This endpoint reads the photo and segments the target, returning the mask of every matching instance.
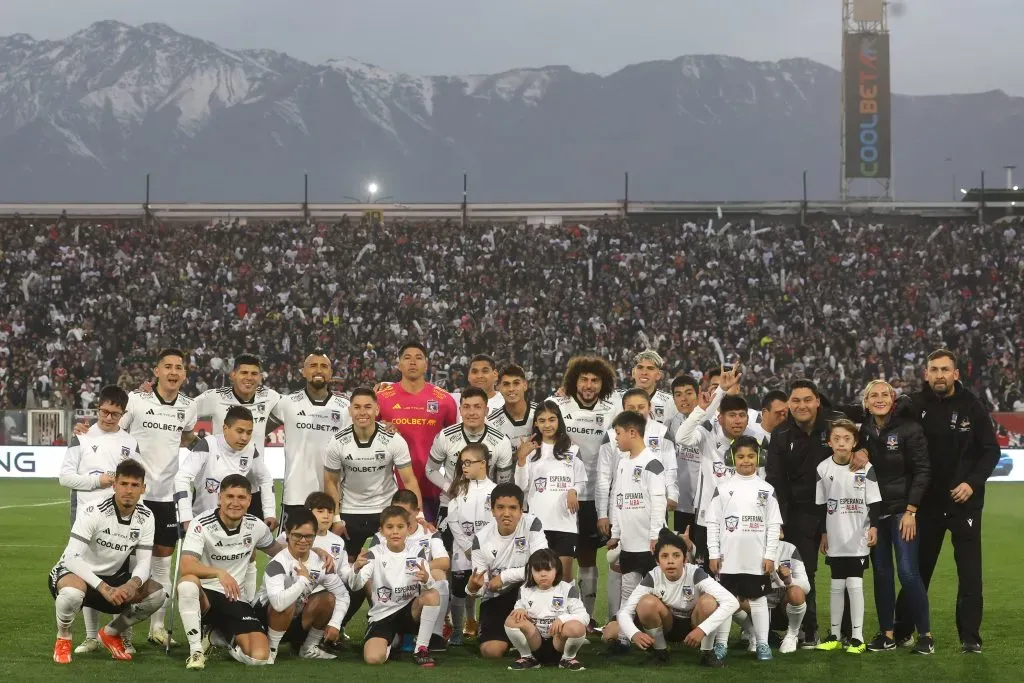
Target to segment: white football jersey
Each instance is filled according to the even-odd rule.
[[[650,398],[650,410],[649,414],[650,418],[662,424],[666,424],[678,413],[671,393],[656,388],[654,393]],[[621,412],[623,400],[626,390],[620,389],[615,390],[610,398],[615,404]]]
[[[706,518],[707,523],[709,559],[722,559],[721,574],[763,574],[763,559],[774,559],[777,555],[782,519],[774,489],[771,485],[755,475],[745,476],[737,474],[723,482],[716,488]]]
[[[226,570],[239,585],[243,585],[249,562],[256,548],[268,550],[275,542],[271,531],[263,521],[252,515],[246,514],[236,529],[228,529],[221,520],[218,510],[212,509],[196,515],[186,533],[180,552],[195,557],[205,566]],[[201,579],[201,588],[224,593],[224,588],[218,578]]]
[[[502,536],[498,531],[497,522],[493,520],[486,526],[478,531],[473,541],[471,553],[473,572],[486,572],[485,582],[482,592],[482,599],[486,600],[516,589],[525,581],[525,566],[532,553],[548,546],[541,521],[530,513],[523,513],[515,530],[507,536]],[[503,583],[501,590],[493,593],[486,582],[493,576],[500,576]]]
[[[304,389],[281,398],[270,414],[283,425],[285,436],[285,468],[283,490],[283,505],[302,505],[310,493],[323,490],[324,454],[333,436],[350,425],[349,400],[342,396],[331,394],[322,401],[314,401]]]
[[[195,399],[197,416],[211,418],[213,435],[222,435],[224,422],[228,410],[235,406],[246,407],[253,415],[253,430],[252,441],[261,451],[266,441],[267,420],[282,397],[279,393],[264,386],[259,386],[250,402],[239,398],[231,386],[226,386],[205,391]]]
[[[580,492],[579,500],[591,501],[595,500],[599,451],[607,430],[620,411],[611,400],[600,400],[591,408],[584,408],[573,397],[555,397],[554,399],[560,408],[567,431],[573,443],[579,447],[579,453],[586,467],[587,483],[586,490]]]
[[[674,620],[689,622],[694,607],[702,595],[709,594],[718,602],[718,608],[698,627],[706,633],[711,633],[728,620],[739,607],[739,601],[698,565],[687,563],[680,578],[674,581],[669,580],[658,566],[646,574],[615,617],[623,634],[628,641],[640,631],[634,620],[638,603],[646,595],[652,595],[660,600],[672,613]]]
[[[329,472],[339,474],[340,481],[339,486],[341,498],[340,512],[348,514],[377,514],[391,504],[392,497],[398,490],[395,475],[396,469],[413,466],[407,441],[398,433],[390,433],[378,422],[370,439],[364,443],[360,442],[351,425],[335,434],[326,449],[322,466]]]
[[[805,565],[799,552],[794,545],[784,540],[780,540],[777,553],[774,559],[775,563],[775,568],[769,576],[771,580],[773,591],[767,597],[770,609],[783,604],[788,587],[779,575],[779,568],[786,567],[791,573],[791,585],[801,588],[805,594],[810,592],[810,585]]]
[[[139,458],[139,447],[137,441],[128,432],[121,430],[112,433],[103,431],[94,423],[84,435],[72,437],[61,466],[59,477],[59,483],[70,490],[70,509],[72,524],[79,509],[110,497],[111,493],[110,488],[100,488],[100,477],[104,474],[113,475],[119,463],[128,457]]]
[[[346,577],[354,576],[342,538],[330,531],[323,533],[318,533],[311,547],[322,549],[333,557],[335,564],[335,572],[341,576]],[[277,542],[285,546],[287,545],[287,539],[286,532],[282,530],[278,535]],[[324,590],[323,585],[313,589],[314,594]]]
[[[536,403],[530,402],[524,418],[518,421],[509,414],[506,405],[490,412],[486,420],[487,424],[493,427],[507,436],[510,440],[514,451],[524,440],[528,440],[533,434],[533,422],[537,407]]]
[[[826,506],[825,528],[828,538],[827,556],[832,557],[864,557],[868,555],[867,532],[870,526],[869,506],[880,502],[881,498],[874,468],[869,463],[855,472],[850,470],[849,464],[839,464],[832,458],[827,458],[817,466],[816,504]]]
[[[128,567],[129,558],[135,553],[137,563],[133,575],[138,576],[144,582],[148,579],[155,528],[152,512],[142,504],[138,504],[130,518],[126,520],[120,517],[112,495],[104,500],[88,505],[81,509],[72,527],[69,542],[52,574],[56,579],[66,569],[82,578],[89,586],[96,588],[101,581],[99,577],[111,576]]]
[[[598,518],[610,518],[611,496],[619,460],[628,456],[626,452],[619,450],[616,443],[614,429],[609,429],[599,451],[598,472],[598,480],[595,490],[595,495]],[[659,456],[664,467],[664,476],[667,498],[678,503],[679,493],[677,478],[677,466],[674,439],[666,426],[654,420],[648,419],[645,428],[645,441],[647,448]]]
[[[471,554],[473,541],[477,532],[494,520],[491,508],[491,493],[497,484],[489,479],[469,480],[467,490],[461,495],[450,499],[447,516],[445,523],[452,534],[453,540],[452,571],[466,571],[472,567]]]
[[[681,512],[694,513],[694,502],[697,497],[698,486],[700,482],[700,470],[702,445],[686,445],[674,440],[677,466],[677,487],[678,491],[677,510]],[[686,417],[677,411],[672,418],[666,422],[667,433],[676,436]]]
[[[428,564],[436,559],[441,559],[449,557],[440,532],[429,532],[419,523],[415,531],[406,538],[406,545],[408,550],[418,552],[422,550]],[[386,539],[379,530],[370,538],[370,549],[379,545],[386,545]]]
[[[301,614],[304,607],[311,595],[326,590],[334,594],[335,604],[328,625],[339,629],[350,604],[348,582],[352,581],[353,573],[350,566],[336,565],[335,571],[328,573],[323,562],[316,553],[310,552],[307,559],[302,563],[309,572],[309,578],[296,574],[298,562],[286,547],[278,553],[265,567],[262,584],[254,601],[256,605],[270,605],[275,611],[282,612],[294,605],[296,616]]]
[[[386,543],[369,549],[366,554],[367,564],[362,567],[352,585],[353,590],[361,590],[368,580],[373,588],[370,594],[371,604],[367,617],[370,625],[402,609],[433,583],[421,584],[416,576],[421,564],[426,564],[429,576],[429,566],[426,561],[425,552],[419,549],[404,548],[399,552],[391,552]]]
[[[513,608],[525,610],[542,638],[549,638],[552,624],[557,620],[563,623],[576,621],[586,626],[591,619],[581,599],[579,588],[574,584],[562,581],[548,589],[544,590],[535,585],[530,588],[524,584],[519,590],[519,598]]]
[[[586,469],[574,445],[560,458],[555,457],[553,444],[542,443],[538,459],[534,461],[537,451],[527,457],[525,465],[515,467],[515,482],[525,494],[525,509],[540,519],[545,530],[572,533],[578,533],[577,514],[568,510],[568,492],[573,489],[578,495],[586,484]]]
[[[177,505],[179,522],[190,521],[196,513],[218,507],[221,480],[232,474],[239,474],[250,480],[253,491],[261,489],[262,512],[264,519],[274,517],[276,513],[276,503],[273,488],[273,478],[259,449],[251,441],[244,449],[237,451],[231,449],[222,436],[211,436],[196,441],[188,455],[184,458],[175,477],[175,501]]]
[[[156,502],[169,502],[173,500],[174,490],[174,479],[178,468],[182,433],[193,430],[197,420],[194,401],[179,393],[173,403],[167,403],[155,392],[131,391],[127,409],[120,421],[120,426],[138,441],[141,465],[145,468],[147,489],[144,498]]]
[[[610,512],[611,538],[619,539],[619,547],[626,552],[650,552],[650,541],[656,540],[665,524],[667,502],[664,469],[660,455],[646,448],[634,458],[626,456],[619,459],[612,496],[612,508]]]
[[[426,466],[426,475],[429,481],[441,489],[440,507],[448,506],[449,499],[447,493],[452,483],[459,455],[464,448],[471,443],[483,443],[489,449],[491,457],[488,473],[489,478],[499,484],[511,481],[513,477],[514,460],[511,441],[501,432],[485,423],[482,433],[471,434],[466,431],[462,422],[442,430],[434,439]]]

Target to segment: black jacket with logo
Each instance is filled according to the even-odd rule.
[[[875,471],[882,500],[880,515],[902,514],[908,505],[921,506],[931,480],[931,467],[925,435],[921,426],[909,418],[893,417],[879,430],[869,414],[861,425],[859,437],[859,447],[867,449],[872,467]]]

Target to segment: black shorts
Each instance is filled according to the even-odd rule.
[[[682,533],[686,530],[687,526],[693,526],[695,522],[695,514],[691,512],[682,512],[677,510],[672,513],[673,514],[674,530],[678,533]]]
[[[690,539],[694,544],[695,548],[694,552],[695,558],[695,563],[707,569],[708,561],[707,528],[695,523],[691,525]]]
[[[300,510],[305,509],[303,505],[286,505],[282,503],[280,525],[280,529],[283,530],[285,526],[285,523],[289,516]],[[250,509],[250,514],[255,514],[261,518],[261,513],[252,513]]]
[[[631,552],[621,551],[618,562],[621,574],[636,572],[642,575],[651,571],[656,565],[655,558],[651,552]]]
[[[152,511],[154,520],[154,545],[172,548],[176,545],[179,539],[179,528],[175,504],[172,502],[146,501],[144,503],[147,508]]]
[[[832,579],[862,578],[868,565],[868,556],[862,557],[826,557],[825,563],[830,567]]]
[[[518,599],[518,586],[501,595],[480,602],[479,615],[479,629],[478,642],[498,641],[511,644],[505,632],[505,622],[513,610]]]
[[[373,638],[384,638],[390,646],[396,635],[417,635],[420,623],[413,617],[413,601],[409,601],[403,608],[377,621],[368,623],[364,643]]]
[[[597,514],[595,501],[579,501],[579,508],[577,514],[578,532],[577,548],[581,550],[594,550],[607,542],[607,538],[600,533],[597,527]]]
[[[361,514],[343,513],[339,516],[344,521],[348,537],[345,541],[346,552],[351,560],[355,558],[366,543],[380,528],[380,513]]]
[[[771,581],[768,575],[741,574],[720,574],[719,583],[727,590],[739,599],[756,599],[767,595],[772,592]]]
[[[285,632],[281,642],[290,644],[298,651],[304,642],[307,632],[302,626],[302,614],[299,613],[294,616]],[[265,630],[269,631],[269,613],[270,607],[269,603],[265,605],[257,605],[254,608],[258,617],[264,626]]]
[[[202,588],[210,607],[202,616],[202,624],[218,631],[230,642],[235,636],[254,632],[266,633],[265,626],[259,617],[256,609],[249,603],[243,600],[230,601],[224,594],[212,589]]]
[[[531,652],[534,658],[543,665],[553,665],[558,663],[562,657],[562,653],[555,648],[553,642],[553,638],[543,638],[540,647]]]
[[[578,534],[567,532],[544,530],[547,539],[548,547],[561,557],[575,557],[578,540]]]
[[[449,559],[454,554],[454,538],[451,530],[447,525],[445,527],[441,532],[441,539],[444,547],[448,553]]]
[[[128,605],[116,606],[112,604],[97,590],[87,585],[83,606],[108,614],[119,614],[127,609]],[[109,586],[114,587],[122,586],[132,578],[127,562],[113,575],[99,577]],[[52,596],[55,600],[58,593],[57,584],[63,576],[73,573],[60,563],[51,570],[48,579],[48,585]]]
[[[691,622],[692,618],[690,614],[682,615],[678,614],[666,606],[672,614],[673,619],[671,628],[664,633],[667,642],[677,643],[682,642],[693,628]],[[645,628],[640,622],[638,617],[634,616],[634,623],[643,633]]]
[[[470,570],[463,571],[451,571],[450,587],[451,595],[460,598],[467,598],[466,587],[471,574]]]
[[[251,501],[247,513],[257,517],[261,520],[265,519],[263,511],[261,491],[253,491],[251,497]]]

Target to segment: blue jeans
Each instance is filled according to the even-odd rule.
[[[896,558],[896,567],[903,593],[906,598],[919,634],[930,633],[930,623],[928,595],[919,571],[919,530],[913,541],[904,541],[899,529],[902,514],[895,514],[879,521],[877,529],[877,543],[872,551],[875,603],[880,629],[883,633],[894,629],[894,619],[896,598],[893,553]]]

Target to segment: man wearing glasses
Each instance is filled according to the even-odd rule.
[[[126,431],[121,430],[119,423],[127,408],[128,394],[116,385],[103,387],[99,396],[99,419],[84,434],[73,436],[64,457],[59,476],[59,483],[70,490],[70,511],[71,525],[75,523],[78,512],[93,504],[97,504],[110,497],[115,471],[119,463],[130,457],[138,458],[139,448],[137,440]],[[98,651],[103,648],[97,637],[99,612],[89,607],[83,607],[86,637],[74,652],[80,654]]]

